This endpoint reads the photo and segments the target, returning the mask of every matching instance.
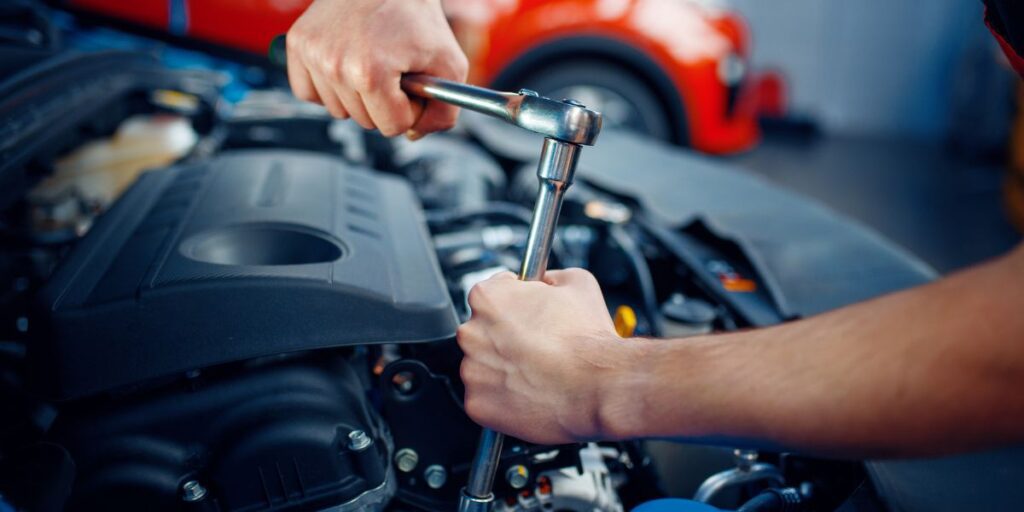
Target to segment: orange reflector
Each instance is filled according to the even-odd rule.
[[[618,335],[623,338],[628,338],[633,336],[637,325],[637,319],[635,311],[629,306],[625,305],[621,305],[616,310],[614,317],[614,323],[615,329]]]

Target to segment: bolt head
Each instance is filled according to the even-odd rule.
[[[757,462],[758,458],[758,452],[754,450],[742,449],[735,449],[733,453],[735,462],[739,469],[743,470],[747,470]]]
[[[404,472],[410,472],[414,470],[418,463],[419,458],[418,454],[415,450],[408,448],[403,448],[396,453],[395,460],[396,465],[399,471]]]
[[[447,477],[447,473],[444,467],[435,464],[427,467],[424,472],[424,478],[428,486],[433,489],[439,489],[446,483]]]
[[[511,487],[515,489],[522,489],[529,483],[529,471],[524,465],[514,465],[507,470],[506,475],[506,480]]]
[[[182,498],[185,502],[196,502],[205,498],[207,491],[197,480],[191,480],[184,483],[181,488]]]
[[[348,434],[349,442],[349,448],[354,451],[362,451],[370,447],[374,441],[362,430],[353,430]]]

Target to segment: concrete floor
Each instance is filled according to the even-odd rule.
[[[973,162],[953,155],[940,144],[886,139],[819,137],[813,138],[777,134],[766,136],[765,141],[751,152],[730,159],[739,166],[785,187],[819,200],[841,213],[860,221],[919,256],[941,273],[947,273],[1005,252],[1020,240],[1020,236],[1007,221],[1003,211],[1001,192],[1003,170],[998,163]]]

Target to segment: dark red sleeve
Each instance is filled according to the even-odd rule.
[[[983,0],[986,6],[985,15],[985,22],[995,36],[1014,69],[1024,78],[1024,25],[1024,0]]]

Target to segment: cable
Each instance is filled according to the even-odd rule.
[[[786,488],[782,489],[769,489],[754,497],[739,508],[736,512],[800,512],[803,508],[803,498],[799,492],[793,488]]]
[[[633,238],[632,239],[621,225],[609,225],[608,231],[611,238],[621,249],[631,264],[636,275],[636,281],[640,289],[644,305],[653,335],[658,336],[663,332],[660,310],[658,305],[656,292],[650,270],[644,257]]]
[[[453,209],[435,210],[424,212],[428,224],[434,226],[466,221],[475,217],[505,217],[526,225],[531,225],[532,213],[529,209],[513,203],[499,202],[492,202],[480,208],[466,209]]]

